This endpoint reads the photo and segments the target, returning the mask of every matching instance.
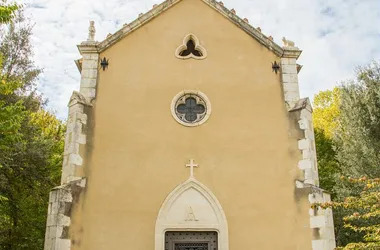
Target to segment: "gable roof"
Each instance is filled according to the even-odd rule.
[[[295,47],[285,47],[283,48],[274,42],[273,43],[273,38],[265,36],[260,30],[253,27],[249,24],[247,19],[242,19],[236,15],[235,10],[229,10],[224,6],[222,2],[217,2],[214,0],[200,0],[221,14],[235,24],[241,29],[260,43],[267,48],[275,53],[279,57],[285,56],[287,57],[298,58],[302,51]],[[122,39],[135,30],[139,28],[159,15],[183,0],[167,0],[162,3],[158,5],[154,5],[153,9],[148,12],[144,14],[140,14],[138,18],[129,24],[125,24],[122,28],[113,34],[107,36],[107,38],[103,41],[98,43],[96,47],[99,53],[105,50]]]

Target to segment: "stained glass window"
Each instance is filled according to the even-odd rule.
[[[185,99],[185,104],[181,104],[177,106],[177,112],[181,114],[185,114],[185,119],[190,122],[193,122],[197,120],[199,113],[199,115],[204,113],[205,111],[205,106],[202,104],[197,104],[197,103],[196,99],[192,97],[189,97]]]
[[[199,96],[195,94],[185,94],[177,100],[175,107],[175,112],[178,118],[182,121],[186,123],[195,123],[201,121],[204,117],[205,116],[207,107],[206,106],[206,102]]]

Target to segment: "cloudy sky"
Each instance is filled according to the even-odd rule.
[[[251,25],[255,27],[261,27],[263,33],[274,37],[275,42],[282,45],[281,39],[284,35],[288,39],[295,41],[297,47],[303,50],[299,63],[305,65],[299,75],[301,96],[310,97],[322,90],[330,89],[341,81],[352,77],[354,69],[358,66],[380,59],[380,0],[241,0],[224,0],[224,5],[228,8],[234,8],[239,16],[248,18]],[[35,53],[35,61],[38,66],[44,68],[44,72],[39,81],[38,88],[49,100],[48,109],[55,111],[59,118],[65,119],[67,115],[66,105],[73,90],[78,90],[80,77],[79,73],[73,61],[80,57],[76,45],[87,38],[89,20],[94,20],[96,24],[96,40],[102,41],[108,33],[113,33],[122,27],[123,23],[128,23],[136,19],[139,13],[144,13],[162,0],[22,0],[26,4],[27,14],[35,23],[33,42]]]

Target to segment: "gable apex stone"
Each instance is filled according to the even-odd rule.
[[[264,46],[275,53],[278,57],[294,58],[298,58],[302,52],[302,51],[294,47],[285,47],[283,48],[273,41],[273,40],[261,33],[261,30],[253,27],[245,20],[236,15],[236,11],[227,9],[223,4],[214,0],[200,0],[218,12],[236,25]],[[155,6],[145,14],[139,15],[137,19],[128,24],[123,25],[123,27],[112,35],[107,36],[107,38],[101,42],[94,44],[98,53],[102,52],[122,39],[135,30],[143,26],[143,25],[180,2],[185,0],[167,0]],[[88,49],[87,46],[78,46],[81,53]]]

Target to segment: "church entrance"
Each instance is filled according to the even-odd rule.
[[[195,232],[197,231],[191,232],[192,231],[186,232],[176,232],[165,232],[165,250],[218,250],[218,245],[217,232],[208,231],[206,232]]]

